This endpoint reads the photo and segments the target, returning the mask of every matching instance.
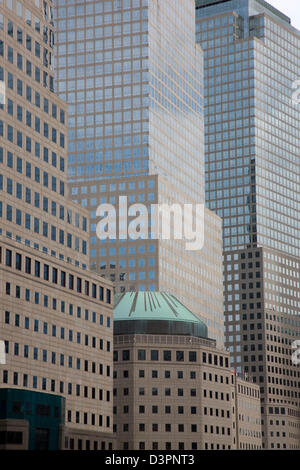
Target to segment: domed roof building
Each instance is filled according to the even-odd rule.
[[[132,450],[160,450],[233,449],[238,447],[245,433],[245,440],[241,448],[261,448],[261,438],[259,385],[246,382],[236,376],[230,366],[230,352],[216,346],[216,339],[209,338],[206,325],[174,296],[164,292],[150,292],[129,292],[116,295],[114,299],[114,423],[117,441],[117,449]],[[249,410],[246,433],[244,418],[245,410]],[[236,431],[243,429],[239,443],[232,423]],[[216,410],[212,418],[209,409]],[[253,436],[250,443],[249,435]]]
[[[114,335],[127,334],[147,334],[178,335],[191,336],[203,338],[207,338],[207,328],[205,324],[179,301],[174,296],[164,292],[129,292],[122,294],[115,295],[114,315]]]

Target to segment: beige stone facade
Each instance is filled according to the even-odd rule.
[[[234,376],[233,383],[234,385],[232,398],[235,400],[235,406],[233,416],[236,418],[234,422],[236,449],[245,450],[256,450],[262,448],[262,431],[261,408],[259,387],[251,382],[235,375]]]
[[[135,334],[137,335],[116,335],[114,341],[114,430],[117,438],[116,449],[183,450],[257,449],[261,447],[261,428],[259,390],[258,386],[236,377],[230,366],[229,353],[216,347],[214,340],[183,336],[149,335]]]
[[[112,283],[101,278],[89,270],[89,220],[87,211],[67,198],[67,120],[66,105],[53,93],[53,57],[54,31],[52,2],[13,1],[0,3],[0,74],[5,86],[5,96],[0,107],[0,265],[0,340],[5,341],[6,363],[0,365],[0,388],[23,389],[59,395],[65,398],[64,430],[62,436],[62,447],[87,448],[86,440],[93,434],[93,446],[112,448],[112,392],[113,290]]]

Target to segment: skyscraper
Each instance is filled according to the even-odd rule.
[[[56,12],[57,50],[56,77],[58,95],[69,104],[69,178],[72,199],[87,207],[91,214],[91,260],[93,267],[105,277],[115,282],[116,292],[162,290],[173,293],[207,323],[211,336],[221,344],[224,338],[222,288],[220,219],[209,211],[205,210],[205,244],[203,250],[187,251],[183,240],[161,240],[141,238],[137,240],[105,240],[100,243],[96,236],[96,207],[102,203],[112,203],[118,208],[119,196],[127,196],[129,204],[142,203],[146,205],[166,203],[195,204],[204,203],[203,88],[203,55],[200,47],[195,43],[195,1],[145,0],[85,1],[81,2],[58,0]]]
[[[66,105],[53,93],[53,52],[54,40],[53,3],[46,1],[23,2],[15,0],[0,1],[0,79],[2,94],[0,108],[0,340],[5,342],[5,360],[0,363],[0,386],[1,404],[0,411],[1,447],[22,449],[97,448],[112,446],[112,293],[112,284],[89,271],[88,212],[67,198],[67,122]]]
[[[291,363],[292,343],[300,334],[299,268],[300,264],[299,196],[300,144],[299,136],[300,120],[299,107],[292,100],[294,82],[300,77],[300,34],[291,24],[290,19],[262,0],[221,1],[196,0],[196,37],[204,51],[205,87],[205,117],[206,195],[208,206],[223,219],[224,275],[226,343],[231,352],[232,364],[238,372],[251,376],[260,386],[263,421],[263,442],[266,449],[300,448],[299,414],[299,367]]]

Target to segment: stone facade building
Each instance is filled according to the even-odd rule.
[[[115,327],[114,334],[114,429],[116,436],[118,449],[133,450],[215,450],[243,448],[252,449],[260,449],[262,444],[259,386],[235,376],[234,372],[230,367],[229,352],[216,347],[216,341],[207,338],[207,327],[173,296],[165,293],[127,293],[117,297],[114,314]]]
[[[18,443],[19,448],[52,448],[57,445],[58,424],[61,428],[60,448],[112,447],[112,379],[113,303],[112,284],[89,270],[89,217],[86,210],[67,198],[67,107],[54,93],[53,49],[54,43],[53,3],[49,1],[10,0],[0,2],[0,78],[2,85],[0,113],[0,340],[5,342],[5,360],[0,363],[0,387],[1,399],[0,422],[0,448],[10,448]],[[32,428],[33,424],[28,415],[37,415],[37,423],[43,414],[50,419],[45,427]],[[49,395],[49,407],[45,406],[44,394]]]

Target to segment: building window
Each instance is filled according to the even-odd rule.
[[[146,360],[146,350],[138,350],[138,360]]]
[[[130,351],[128,350],[123,350],[122,353],[122,357],[123,361],[127,361],[130,360]]]
[[[176,361],[184,361],[184,351],[176,351]]]
[[[171,361],[171,351],[169,350],[164,350],[163,353],[164,361]]]

